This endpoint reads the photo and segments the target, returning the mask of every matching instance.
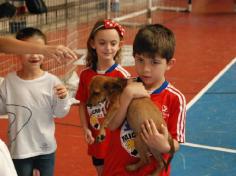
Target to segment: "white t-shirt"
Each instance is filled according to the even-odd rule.
[[[9,152],[7,147],[4,142],[0,139],[0,175],[3,176],[17,176],[17,174],[14,166]]]
[[[54,86],[62,83],[56,76],[51,74],[47,72],[42,76],[33,80],[24,80],[17,76],[16,71],[7,75],[4,81],[0,87],[0,114],[5,114],[7,111],[9,122],[9,148],[11,155],[13,159],[22,159],[55,152],[56,148],[56,142],[54,134],[55,130],[54,117],[63,117],[69,112],[70,106],[70,102],[68,98],[63,99],[59,99],[55,94]]]

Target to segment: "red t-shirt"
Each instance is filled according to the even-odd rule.
[[[146,176],[154,171],[158,164],[153,157],[151,163],[145,166],[134,172],[130,172],[126,171],[125,167],[129,164],[136,163],[139,159],[135,151],[134,140],[134,134],[126,120],[121,126],[121,127],[111,132],[111,139],[110,144],[108,149],[109,151],[105,158],[105,163],[103,172],[103,176]],[[151,99],[162,112],[163,117],[167,123],[168,129],[173,138],[182,143],[185,141],[185,126],[186,108],[186,104],[185,97],[175,88],[166,81],[165,81],[160,88],[156,89],[151,95]],[[170,165],[167,171],[163,171],[160,176],[170,176]],[[163,154],[164,158],[170,157],[167,154]]]
[[[124,68],[117,64],[113,64],[107,71],[103,73],[98,73],[90,68],[88,68],[84,70],[80,73],[80,80],[78,90],[76,95],[76,99],[80,100],[81,102],[86,103],[89,96],[89,85],[91,81],[92,78],[97,75],[102,75],[112,77],[116,77],[125,78],[130,77],[130,75]],[[89,128],[92,132],[93,137],[96,138],[99,133],[100,128],[100,124],[104,121],[104,117],[106,113],[108,102],[103,102],[98,105],[91,108],[87,107],[86,115],[89,126]],[[88,145],[88,154],[95,157],[100,159],[104,158],[108,150],[107,150],[110,139],[110,132],[107,128],[106,133],[106,137],[104,141],[100,143],[95,143],[91,145]]]

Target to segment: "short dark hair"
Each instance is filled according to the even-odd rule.
[[[40,30],[36,28],[31,27],[27,27],[27,28],[22,29],[16,33],[16,39],[20,40],[24,40],[34,36],[36,36],[40,37],[44,40],[45,44],[47,40],[46,39],[46,35]]]
[[[135,56],[135,54],[142,54],[147,55],[152,58],[154,58],[157,56],[164,58],[169,62],[173,57],[175,49],[175,39],[174,35],[172,31],[166,27],[160,24],[150,24],[152,25],[147,25],[140,29],[136,35],[134,40],[133,47],[133,56]]]

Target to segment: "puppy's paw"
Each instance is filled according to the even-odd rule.
[[[96,138],[96,142],[99,143],[103,142],[105,139],[105,135],[101,134],[102,135],[98,135]]]
[[[131,165],[127,165],[126,168],[127,171],[136,171],[138,169],[136,165],[137,164],[129,164]]]

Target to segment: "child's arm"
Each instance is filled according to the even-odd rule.
[[[0,52],[10,53],[17,54],[35,54],[33,53],[41,54],[45,55],[47,57],[51,57],[55,59],[59,59],[58,58],[62,59],[67,58],[72,59],[76,59],[77,57],[75,53],[71,50],[68,48],[61,45],[57,46],[40,45],[29,43],[12,38],[0,37]]]
[[[6,96],[5,98],[6,94],[6,90],[5,85],[6,87],[5,80],[1,83],[0,84],[0,115],[4,115],[7,114],[6,105]]]
[[[54,87],[55,91],[55,95],[56,94],[58,98],[62,99],[66,98],[66,97],[68,94],[68,92],[66,88],[63,84],[59,84]]]
[[[69,101],[68,94],[68,92],[66,88],[63,84],[57,84],[54,88],[55,95],[53,96],[55,97],[54,100],[53,112],[56,117],[63,117],[68,113],[70,109],[70,105],[71,105]]]
[[[88,123],[86,119],[85,110],[86,106],[85,103],[81,102],[80,103],[79,108],[79,112],[80,120],[82,127],[84,131],[85,139],[88,144],[90,144],[94,143],[95,140],[93,136],[92,137],[92,133],[91,131],[88,127]]]
[[[7,114],[6,109],[6,108],[2,95],[0,95],[0,115],[6,115]]]
[[[121,125],[124,120],[125,119],[128,107],[133,98],[149,97],[150,96],[144,87],[142,83],[134,82],[130,83],[128,83],[128,84],[122,93],[120,97],[120,107],[116,115],[109,124],[109,126],[108,126],[111,130],[115,130],[116,129]]]
[[[6,109],[6,108],[4,101],[4,97],[3,99],[2,95],[0,95],[0,115],[6,115],[7,114]]]

